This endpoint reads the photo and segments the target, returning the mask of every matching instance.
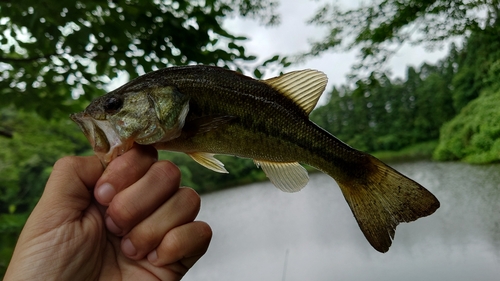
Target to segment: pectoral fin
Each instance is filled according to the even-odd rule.
[[[279,189],[283,191],[288,193],[300,191],[307,183],[309,179],[307,171],[297,162],[272,162],[260,160],[254,160],[254,162],[257,166],[262,168],[266,175],[275,186]]]
[[[215,155],[213,154],[202,152],[197,152],[195,153],[188,153],[189,156],[195,161],[206,168],[210,169],[210,170],[221,173],[228,173],[228,171],[224,168],[224,164],[213,156]]]
[[[192,119],[186,122],[184,128],[184,133],[188,135],[188,136],[206,133],[216,129],[227,124],[231,121],[237,118],[233,116],[221,115],[215,116],[206,116]]]

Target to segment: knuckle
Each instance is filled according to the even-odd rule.
[[[134,237],[138,237],[136,244],[139,245],[147,245],[158,240],[158,229],[157,225],[148,223],[144,223],[133,229],[131,235],[131,239]]]
[[[79,158],[81,157],[75,156],[66,156],[57,160],[53,167],[55,171],[56,170],[66,169],[69,167],[74,168],[72,169],[77,169],[79,165]]]
[[[172,182],[176,183],[177,187],[180,184],[181,174],[180,170],[176,165],[171,162],[167,161],[161,161],[155,163],[152,168],[151,171],[158,180],[162,180],[166,178],[168,179],[168,182]]]
[[[118,158],[117,158],[109,164],[109,168],[111,169],[120,171],[125,170],[134,169],[135,164],[133,166],[129,158],[125,157],[120,157]]]
[[[104,176],[110,181],[121,181],[125,173],[128,175],[136,175],[140,173],[140,168],[134,164],[133,159],[126,157],[122,156],[112,161],[108,167]]]
[[[184,243],[184,239],[183,234],[177,231],[170,231],[167,235],[168,240],[166,242],[164,246],[164,251],[170,253],[170,254],[175,256],[179,254],[184,249],[185,245],[182,243]]]
[[[190,209],[199,211],[199,210],[201,206],[201,199],[199,195],[195,190],[191,188],[184,187],[179,190],[179,192],[183,199],[183,205]]]
[[[121,194],[117,194],[113,199],[108,208],[108,213],[115,222],[121,226],[122,226],[134,221],[137,213],[137,209],[134,204],[126,200]]]

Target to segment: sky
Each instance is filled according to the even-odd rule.
[[[254,20],[235,18],[225,20],[224,27],[236,35],[242,35],[250,38],[244,44],[247,54],[254,54],[263,60],[276,54],[285,55],[292,55],[309,50],[309,40],[321,38],[326,33],[324,28],[305,24],[307,20],[313,16],[315,12],[325,0],[281,0],[278,11],[281,17],[281,24],[274,27],[267,27]],[[355,61],[355,52],[343,53],[335,53],[331,52],[309,60],[302,64],[293,65],[285,70],[285,72],[309,68],[319,70],[327,74],[329,80],[327,91],[335,85],[346,84],[346,76]],[[404,78],[407,66],[420,66],[423,62],[434,63],[446,55],[448,50],[445,48],[431,52],[425,51],[423,47],[403,45],[396,54],[388,63],[389,68],[394,76]],[[337,0],[345,3],[351,7],[355,6],[352,0]]]
[[[278,54],[284,56],[292,56],[309,50],[311,39],[320,39],[325,35],[326,29],[320,27],[306,24],[307,20],[312,17],[320,6],[329,0],[280,0],[278,11],[281,18],[280,25],[268,27],[255,20],[238,17],[224,19],[223,26],[232,34],[249,38],[243,44],[247,55],[256,55],[261,62]],[[327,52],[318,57],[309,59],[303,63],[290,66],[284,72],[305,69],[314,69],[324,72],[328,77],[328,84],[325,92],[329,92],[334,87],[347,83],[346,76],[356,60],[356,50],[349,52]],[[410,46],[406,44],[399,48],[398,52],[386,63],[393,77],[405,78],[407,66],[419,67],[423,62],[434,63],[444,57],[449,52],[445,45],[444,49],[427,52],[422,46]],[[109,83],[105,90],[110,91],[122,85],[128,81],[128,75],[121,75]],[[343,6],[354,8],[360,0],[335,0],[341,2]],[[323,95],[319,102],[319,106],[327,101],[328,95]],[[278,73],[269,72],[262,78],[268,78],[278,75]],[[250,75],[252,73],[244,73]]]

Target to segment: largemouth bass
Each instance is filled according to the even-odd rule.
[[[434,213],[440,204],[434,195],[420,185],[370,155],[352,148],[312,122],[308,117],[325,88],[327,81],[326,74],[313,70],[294,71],[271,79],[259,81],[230,70],[200,65],[168,68],[146,74],[103,96],[96,99],[82,112],[70,116],[79,125],[90,142],[96,154],[105,165],[131,148],[134,142],[146,145],[152,145],[158,149],[185,152],[203,166],[217,172],[227,173],[223,164],[213,155],[224,154],[253,159],[277,188],[286,192],[297,192],[308,183],[308,173],[299,163],[308,164],[329,175],[336,180],[364,235],[371,245],[380,252],[387,252],[394,238],[396,226],[402,222],[409,222]]]

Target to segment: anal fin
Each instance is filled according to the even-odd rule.
[[[307,170],[303,167],[297,162],[274,162],[259,160],[254,160],[254,162],[257,166],[262,168],[266,175],[275,186],[279,189],[285,192],[290,193],[300,191],[307,183],[309,179],[308,175]]]
[[[228,173],[228,171],[224,168],[224,164],[220,161],[214,157],[214,154],[202,152],[197,152],[193,153],[188,153],[189,156],[195,161],[206,168],[210,169],[210,170],[221,173]]]

